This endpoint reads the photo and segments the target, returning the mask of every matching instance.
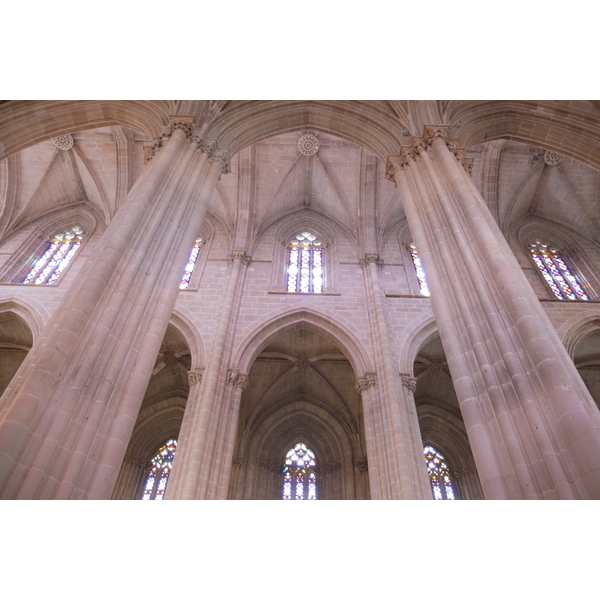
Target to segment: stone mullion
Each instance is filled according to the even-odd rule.
[[[4,416],[1,438],[11,446],[10,453],[20,454],[16,468],[4,468],[8,478],[3,496],[14,497],[27,477],[29,481],[22,494],[28,498],[43,476],[51,452],[40,453],[38,463],[33,465],[43,440],[55,447],[61,435],[47,439],[47,432],[52,423],[52,413],[58,413],[59,421],[67,422],[72,413],[67,396],[70,392],[70,403],[77,402],[80,392],[66,376],[68,371],[84,373],[85,369],[68,368],[69,363],[79,363],[81,352],[78,348],[87,348],[91,352],[98,351],[97,347],[84,345],[86,330],[103,328],[92,320],[94,310],[109,287],[109,283],[117,271],[130,242],[130,237],[143,220],[146,207],[153,204],[154,196],[169,177],[169,169],[181,157],[184,138],[176,135],[172,144],[164,149],[165,153],[151,170],[155,177],[147,176],[137,185],[131,199],[102,236],[105,242],[100,244],[102,254],[91,260],[61,307],[54,314],[45,330],[45,334],[26,360],[26,387],[21,380],[4,395],[4,405],[9,407]],[[19,440],[30,442],[24,449]],[[49,395],[54,394],[55,401],[49,401]]]
[[[161,242],[154,254],[163,258],[153,262],[150,270],[142,280],[143,285],[139,294],[143,300],[134,305],[134,312],[129,321],[132,338],[131,349],[136,354],[124,357],[121,365],[118,360],[112,360],[113,372],[104,378],[106,395],[112,393],[110,382],[114,382],[114,389],[121,391],[116,404],[113,408],[114,419],[103,417],[104,429],[99,424],[96,435],[101,444],[97,451],[90,453],[100,457],[95,461],[87,461],[93,472],[88,472],[89,477],[93,478],[91,484],[85,483],[81,491],[94,498],[100,492],[95,489],[94,481],[100,482],[114,476],[114,468],[125,449],[138,413],[144,394],[179,293],[179,281],[189,254],[189,250],[197,236],[218,177],[206,164],[206,155],[195,149],[196,161],[184,176],[184,183],[175,213],[169,215],[171,231],[159,229],[158,234]],[[127,362],[133,363],[132,368],[123,367]],[[86,425],[93,431],[93,425]],[[103,443],[106,438],[109,442]]]
[[[397,379],[392,359],[393,353],[387,325],[383,303],[383,292],[380,284],[377,260],[369,260],[367,266],[369,274],[368,284],[372,294],[376,335],[383,374],[383,396],[386,416],[384,426],[390,427],[390,434],[385,436],[388,440],[387,446],[387,461],[391,461],[390,470],[390,497],[394,499],[406,498],[410,499],[420,496],[414,487],[416,471],[414,446],[411,442],[412,434],[407,428],[407,423],[400,402],[400,396]]]

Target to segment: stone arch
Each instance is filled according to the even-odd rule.
[[[190,351],[191,357],[191,370],[202,367],[206,361],[206,355],[203,341],[197,329],[190,318],[192,315],[185,307],[177,306],[173,313],[169,324],[179,332],[185,340]]]
[[[403,137],[402,124],[394,114],[380,108],[375,104],[326,101],[271,101],[267,102],[232,102],[227,105],[214,125],[207,130],[206,138],[218,140],[219,146],[228,149],[232,156],[244,148],[267,138],[283,133],[310,130],[321,131],[351,142],[367,150],[385,162],[388,156],[400,154],[401,142],[409,143],[409,138]]]
[[[160,136],[162,128],[169,124],[169,116],[174,110],[168,101],[50,101],[46,102],[10,101],[3,109],[0,121],[0,160],[27,147],[62,135],[109,126],[118,125],[126,127],[142,132],[152,139]]]
[[[44,307],[40,305],[35,306],[31,299],[14,298],[0,301],[0,316],[7,314],[13,314],[27,326],[31,333],[33,344],[37,339],[41,333],[48,315]]]
[[[2,395],[15,376],[34,343],[34,333],[29,323],[33,321],[32,314],[14,302],[10,301],[0,303],[0,396]]]
[[[488,140],[505,139],[522,142],[547,150],[565,155],[595,169],[600,171],[600,127],[597,108],[590,102],[576,102],[558,105],[550,101],[468,101],[454,102],[449,113],[449,122],[454,125],[449,134],[456,136],[459,146],[466,148]],[[460,128],[455,127],[460,120]]]
[[[422,315],[419,319],[413,321],[411,329],[407,333],[405,342],[399,350],[399,367],[401,372],[412,376],[414,363],[420,349],[429,341],[439,334],[437,325],[434,316]]]
[[[587,313],[584,315],[575,315],[568,319],[558,328],[557,332],[572,360],[574,357],[574,352],[576,345],[586,337],[596,331],[600,331],[600,307],[591,314]]]
[[[314,329],[337,345],[349,361],[358,377],[367,372],[373,372],[374,368],[367,358],[368,354],[360,342],[348,331],[339,325],[340,319],[330,318],[314,311],[307,309],[293,309],[282,314],[279,310],[276,317],[267,315],[266,319],[256,327],[252,333],[248,336],[245,344],[240,344],[240,348],[232,359],[232,364],[237,366],[240,373],[248,373],[251,365],[263,348],[286,328],[296,328],[302,326],[306,326]]]

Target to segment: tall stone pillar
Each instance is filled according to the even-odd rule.
[[[399,377],[394,366],[394,351],[387,321],[379,270],[381,265],[378,255],[368,254],[361,263],[365,276],[365,283],[371,318],[371,325],[376,350],[377,362],[381,368],[381,390],[377,397],[381,405],[381,440],[384,444],[378,446],[377,456],[384,460],[386,465],[387,484],[380,480],[378,492],[382,499],[413,499],[428,498],[428,489],[425,466],[422,456],[422,445],[419,427],[415,427],[410,416],[411,410],[404,395],[401,391]],[[377,460],[381,469],[381,460]],[[378,410],[372,405],[371,410]]]
[[[147,166],[102,236],[95,256],[90,258],[62,303],[56,310],[26,359],[20,372],[0,399],[0,494],[2,498],[85,498],[102,499],[110,497],[148,382],[178,294],[178,285],[189,251],[202,224],[209,202],[226,159],[225,154],[207,148],[203,141],[193,137],[193,122],[191,118],[176,117],[171,120],[171,136],[165,137],[163,146]]]
[[[236,384],[243,381],[243,377],[232,370],[227,371],[226,363],[230,350],[231,332],[235,330],[241,290],[250,258],[242,251],[236,251],[228,259],[230,270],[222,300],[215,337],[204,376],[200,394],[191,407],[189,399],[184,417],[180,438],[166,495],[166,499],[223,499],[227,493],[233,455],[233,441],[239,413],[239,402],[227,401],[227,384]]]
[[[448,127],[426,127],[424,138],[413,140],[413,147],[388,160],[388,177],[396,182],[412,234],[427,274],[433,309],[486,498],[600,498],[600,414],[493,218],[463,165],[469,167],[462,154],[447,138]]]

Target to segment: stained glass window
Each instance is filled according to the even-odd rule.
[[[547,244],[537,241],[530,245],[530,250],[533,260],[545,281],[557,299],[562,300],[588,300],[589,298],[584,290],[570,270],[557,249]]]
[[[177,443],[176,439],[170,439],[164,445],[160,447],[156,454],[151,460],[142,497],[143,500],[163,500],[176,449]]]
[[[192,249],[180,283],[180,289],[186,289],[189,285],[192,274],[197,261],[198,256],[202,245],[202,238],[198,237],[196,240]]]
[[[433,496],[435,500],[452,500],[456,499],[451,480],[450,470],[444,457],[432,446],[426,446],[424,450]]]
[[[51,285],[57,280],[69,263],[79,248],[84,236],[83,230],[80,227],[76,226],[54,236],[47,242],[41,255],[27,274],[22,281],[22,283],[39,285],[40,284]]]
[[[420,287],[420,291],[423,296],[429,297],[430,293],[421,261],[414,244],[410,244],[410,249],[413,262],[416,272]]]
[[[283,487],[282,500],[317,500],[317,476],[315,471],[316,463],[316,459],[314,453],[303,443],[299,443],[287,453],[283,470]]]
[[[323,255],[322,242],[312,233],[306,231],[294,236],[288,246],[287,279],[287,292],[322,293],[323,287]]]

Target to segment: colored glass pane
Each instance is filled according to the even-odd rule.
[[[302,500],[306,499],[313,500],[317,500],[317,476],[314,469],[316,466],[316,458],[313,452],[304,443],[299,443],[287,453],[283,470],[283,488],[282,499],[287,500]],[[292,497],[292,485],[294,490],[294,494]]]
[[[304,232],[293,237],[288,246],[287,281],[287,291],[291,293],[297,292],[302,293],[322,293],[323,285],[322,245],[315,235],[309,232]]]
[[[162,500],[167,487],[168,479],[171,470],[177,444],[176,439],[171,439],[161,446],[150,462],[148,473],[142,496],[142,500]]]
[[[189,285],[192,274],[197,261],[198,256],[202,245],[202,238],[198,237],[195,242],[190,254],[182,277],[180,283],[180,289],[186,289]]]
[[[533,261],[555,297],[560,300],[590,300],[583,288],[569,269],[565,261],[556,248],[553,248],[546,244],[537,241],[530,245],[530,250]]]
[[[77,226],[58,234],[48,241],[45,250],[24,278],[21,283],[38,285],[42,284],[49,285],[53,284],[59,277],[67,266],[79,248],[84,236],[84,231]]]
[[[450,471],[445,459],[433,446],[425,446],[424,452],[434,500],[454,500],[455,498]]]
[[[422,295],[429,297],[430,293],[421,261],[420,257],[418,255],[415,245],[411,243],[410,249],[413,262],[416,272],[420,287],[420,291]]]

